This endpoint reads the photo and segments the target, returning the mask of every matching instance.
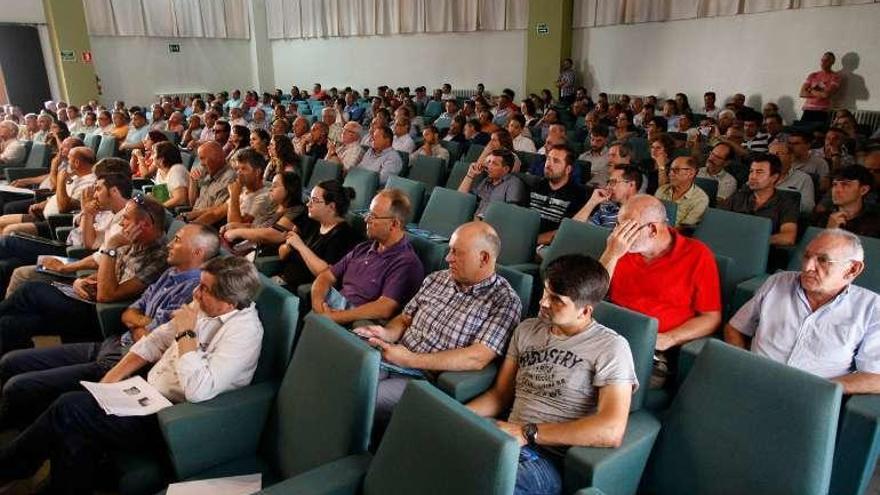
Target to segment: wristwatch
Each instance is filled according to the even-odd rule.
[[[534,423],[526,423],[522,428],[522,434],[525,439],[530,446],[534,446],[536,443],[538,432],[538,426]]]
[[[178,333],[175,337],[175,341],[179,341],[181,339],[186,337],[190,338],[195,339],[197,338],[197,334],[192,330],[185,330],[185,331]]]
[[[117,250],[115,249],[99,249],[98,253],[103,254],[104,254],[114,259],[117,255]]]

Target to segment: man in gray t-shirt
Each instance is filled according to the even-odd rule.
[[[495,421],[499,428],[518,440],[521,448],[515,493],[532,493],[539,487],[543,493],[558,493],[561,489],[561,459],[568,446],[616,447],[620,445],[626,428],[631,397],[638,385],[628,341],[592,319],[593,309],[604,297],[609,287],[609,277],[603,266],[592,258],[580,255],[567,255],[554,260],[546,268],[544,292],[540,305],[540,318],[523,321],[515,331],[493,388],[469,403],[468,407],[481,416],[494,417],[511,408],[507,421]]]

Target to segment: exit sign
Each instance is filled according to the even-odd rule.
[[[536,32],[538,36],[548,36],[550,32],[549,25],[546,23],[537,23],[536,26]]]
[[[172,53],[179,53],[181,50],[180,45],[178,44],[169,44],[169,52]]]

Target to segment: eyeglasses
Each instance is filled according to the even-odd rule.
[[[625,183],[629,183],[633,182],[632,180],[622,179],[610,179],[607,181],[607,185],[613,187],[617,185],[618,184]]]
[[[805,265],[811,260],[815,260],[818,265],[824,266],[828,266],[833,264],[842,263],[847,263],[855,261],[851,259],[834,259],[830,258],[827,254],[822,253],[817,255],[808,253],[804,253],[802,256],[802,264]]]
[[[379,216],[371,212],[368,212],[364,217],[365,221],[370,222],[370,221],[379,220],[388,220],[396,218],[397,217],[391,216],[393,215],[385,216]]]
[[[316,197],[312,197],[310,196],[307,201],[311,204],[317,204],[315,205],[322,204],[326,204],[326,203],[323,199]]]

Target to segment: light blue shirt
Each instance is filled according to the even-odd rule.
[[[368,149],[363,156],[357,167],[376,172],[380,175],[379,181],[381,186],[384,186],[391,175],[399,175],[403,168],[403,164],[402,159],[396,150],[390,147],[377,154],[373,149]]]
[[[813,312],[800,283],[800,272],[781,272],[771,276],[760,288],[752,299],[742,307],[730,321],[731,325],[743,334],[752,337],[751,350],[755,353],[828,379],[843,376],[855,371],[880,373],[880,295],[852,284],[833,299]]]
[[[140,143],[145,139],[148,134],[150,130],[149,126],[145,125],[140,128],[136,128],[132,125],[130,125],[125,141],[125,143],[132,144],[136,144]]]

